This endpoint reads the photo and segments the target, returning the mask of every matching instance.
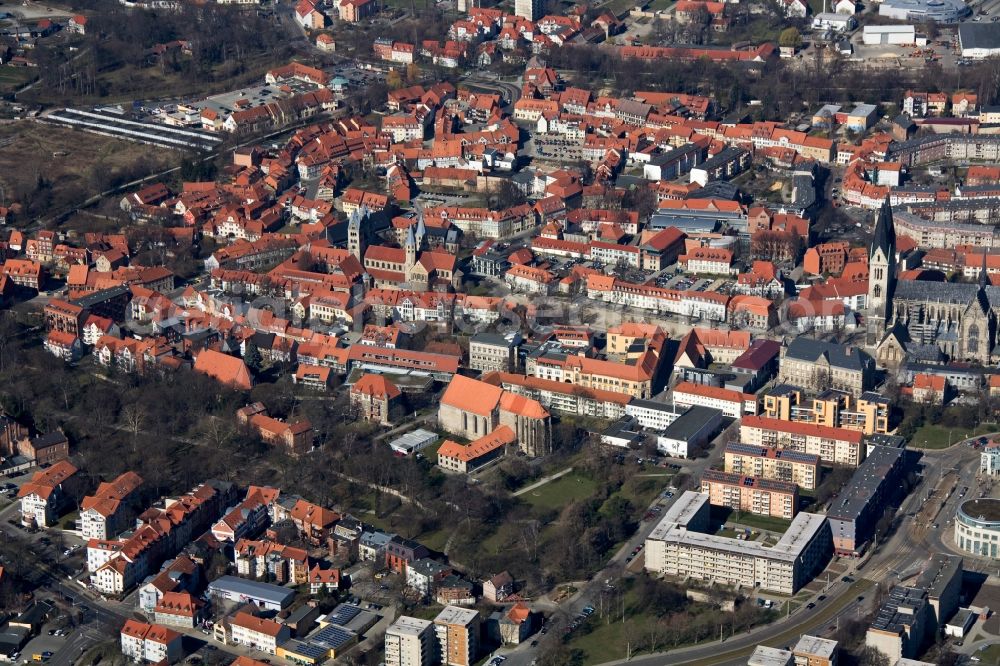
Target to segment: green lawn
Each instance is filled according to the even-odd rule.
[[[659,11],[666,10],[671,7],[675,4],[676,0],[653,0],[650,4],[648,8],[651,11]]]
[[[965,439],[998,431],[1000,427],[996,424],[982,424],[973,429],[948,427],[936,425],[925,425],[918,429],[911,438],[910,445],[915,448],[936,449],[944,449]]]
[[[4,90],[18,88],[33,77],[34,73],[30,68],[9,66],[0,66],[0,90]]]
[[[597,490],[597,483],[592,480],[574,473],[570,473],[523,495],[519,497],[537,508],[560,510],[571,502],[588,498]]]
[[[631,10],[635,6],[640,2],[637,0],[612,0],[612,1],[603,6],[603,8],[612,11],[617,17],[621,17],[625,13]]]
[[[1000,644],[994,644],[985,649],[978,652],[978,655],[982,661],[979,663],[986,664],[996,664],[1000,663]]]
[[[735,523],[760,530],[770,531],[783,534],[787,530],[792,521],[767,516],[757,515],[742,512],[737,516],[731,513],[729,520]]]

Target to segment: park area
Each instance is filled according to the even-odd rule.
[[[938,425],[924,425],[917,429],[912,436],[910,442],[912,447],[927,449],[944,449],[970,438],[986,435],[1000,431],[998,424],[985,423],[971,428],[953,427]]]

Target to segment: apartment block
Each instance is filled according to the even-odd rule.
[[[791,450],[780,450],[765,446],[740,443],[730,443],[724,452],[725,472],[729,473],[794,484],[800,488],[811,490],[816,488],[820,480],[820,458],[813,454],[806,454]]]
[[[823,462],[857,467],[865,459],[866,449],[862,441],[863,437],[861,432],[844,428],[837,428],[782,420],[756,416],[746,416],[741,423],[741,441],[750,444],[817,455]]]
[[[441,663],[445,666],[470,666],[476,662],[479,649],[480,619],[478,611],[449,605],[444,608],[434,619],[434,629],[440,649]]]
[[[802,389],[785,384],[774,388],[763,397],[761,415],[770,418],[859,431],[866,435],[886,434],[889,430],[890,401],[882,395],[872,392],[865,392],[857,399],[851,393],[830,389],[813,398],[807,397]]]
[[[804,634],[799,639],[792,649],[796,666],[837,666],[838,660],[838,641]]]
[[[831,551],[829,527],[824,515],[799,512],[781,539],[773,546],[703,533],[708,526],[710,506],[708,494],[686,491],[667,512],[646,540],[646,570],[652,573],[736,585],[784,594],[794,594],[825,566]]]
[[[432,621],[406,616],[400,616],[387,630],[385,636],[385,666],[429,666],[438,662],[438,648],[435,632],[435,625]]]
[[[798,486],[792,483],[730,473],[717,470],[706,470],[702,477],[701,491],[709,495],[710,503],[716,506],[722,506],[748,513],[790,520],[796,515],[798,506]]]
[[[835,552],[841,555],[853,556],[860,555],[874,535],[877,523],[901,486],[906,473],[906,449],[875,445],[870,455],[857,469],[848,484],[839,494],[827,512],[831,527]]]

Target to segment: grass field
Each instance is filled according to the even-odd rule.
[[[1000,664],[1000,644],[994,644],[983,650],[976,654],[983,660],[979,663],[986,664]]]
[[[156,165],[164,166],[179,158],[179,154],[173,151],[70,129],[24,120],[0,126],[0,185],[5,189],[9,200],[19,184],[33,185],[41,176],[55,188],[76,184],[82,188],[83,194],[92,194],[95,189],[89,175],[96,171],[112,173],[133,163],[141,157]]]
[[[999,431],[1000,427],[996,424],[982,424],[973,429],[960,428],[952,428],[935,425],[926,425],[917,430],[911,438],[910,445],[915,448],[936,449],[944,449],[965,439]]]
[[[787,530],[791,523],[791,521],[765,516],[750,514],[742,511],[738,516],[735,513],[730,515],[729,520],[734,523],[756,529],[774,532],[782,534]]]
[[[0,93],[6,93],[20,87],[32,78],[34,73],[31,69],[24,67],[17,67],[9,66],[0,66]]]
[[[572,502],[591,497],[597,488],[596,482],[574,473],[570,473],[519,497],[533,506],[540,508],[559,510]]]

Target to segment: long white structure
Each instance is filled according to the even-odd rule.
[[[647,572],[691,578],[785,594],[794,594],[809,581],[830,555],[832,544],[829,524],[824,516],[805,512],[798,514],[778,543],[770,547],[757,542],[740,540],[703,533],[709,526],[709,496],[704,493],[686,491],[667,512],[646,540],[645,560]]]

